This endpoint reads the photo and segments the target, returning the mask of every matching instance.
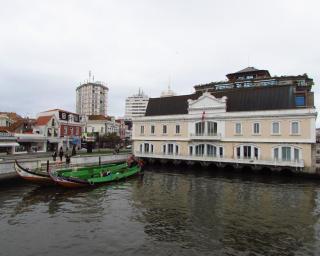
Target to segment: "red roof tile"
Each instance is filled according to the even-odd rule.
[[[42,116],[38,117],[38,119],[36,121],[36,125],[39,126],[46,125],[51,119],[53,115],[49,116]]]

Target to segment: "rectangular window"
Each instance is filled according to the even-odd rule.
[[[254,155],[255,159],[258,159],[259,155],[259,151],[258,148],[254,147]]]
[[[237,158],[240,158],[241,156],[241,148],[239,147],[237,147]]]
[[[295,135],[299,134],[299,122],[297,121],[293,121],[295,122],[291,122],[291,134]]]
[[[273,122],[272,125],[272,134],[276,135],[279,134],[280,134],[280,123],[278,122]]]
[[[167,134],[167,125],[163,125],[163,134]]]
[[[155,126],[153,125],[151,125],[151,134],[155,134]]]
[[[223,147],[219,147],[219,156],[222,157],[223,157]]]
[[[176,125],[176,134],[180,134],[180,125]]]
[[[166,154],[166,145],[163,145],[163,153]]]
[[[193,147],[191,146],[190,145],[189,150],[190,155],[193,155]]]
[[[299,149],[295,148],[294,149],[294,159],[295,161],[299,161],[300,157],[299,159]]]
[[[251,156],[251,146],[243,146],[243,153],[245,158],[250,158]]]
[[[238,135],[240,135],[242,131],[241,132],[242,128],[241,130],[242,126],[241,128],[241,123],[236,123],[235,126],[235,133]]]
[[[298,95],[300,96],[295,96],[295,102],[296,106],[305,106],[305,96],[303,95]]]
[[[279,159],[279,148],[274,148],[274,159],[277,160]]]
[[[253,133],[256,135],[260,134],[260,123],[254,123],[253,126]]]
[[[140,133],[143,134],[144,134],[144,126],[141,126]]]

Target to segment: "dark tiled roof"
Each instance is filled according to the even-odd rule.
[[[107,117],[103,115],[90,115],[89,114],[88,119],[92,121],[95,120],[111,120],[111,117],[107,116]]]
[[[248,67],[246,68],[245,68],[239,71],[235,72],[236,73],[245,73],[259,71],[259,70],[253,67]]]
[[[263,87],[245,88],[212,92],[211,94],[218,98],[227,97],[227,112],[246,111],[271,110],[290,109],[296,108],[294,98],[294,86],[276,86],[274,87]],[[188,114],[188,99],[197,99],[202,93],[196,93],[194,94],[161,98],[150,98],[149,101],[146,112],[146,116],[169,115],[184,114]]]

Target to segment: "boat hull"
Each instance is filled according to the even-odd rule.
[[[22,178],[27,181],[39,184],[53,184],[53,182],[49,175],[46,173],[37,173],[27,168],[22,167],[17,161],[15,161],[14,166],[16,173]]]
[[[79,188],[89,186],[96,186],[121,180],[137,175],[141,173],[141,168],[137,166],[130,168],[129,169],[125,163],[121,165],[112,167],[100,171],[101,177],[100,174],[97,178],[97,172],[94,177],[90,177],[93,173],[88,170],[88,177],[81,177],[79,173],[70,173],[67,176],[59,175],[59,172],[49,171],[50,176],[55,183],[61,186],[68,188]],[[108,173],[105,177],[102,172],[106,173],[107,170],[109,174]],[[78,178],[77,175],[78,174]]]

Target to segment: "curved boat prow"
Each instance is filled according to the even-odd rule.
[[[20,177],[28,181],[34,182],[37,183],[46,183],[44,184],[52,183],[52,181],[49,175],[49,174],[42,172],[43,173],[33,171],[28,168],[23,167],[19,164],[17,160],[15,160],[14,166],[15,170]]]

